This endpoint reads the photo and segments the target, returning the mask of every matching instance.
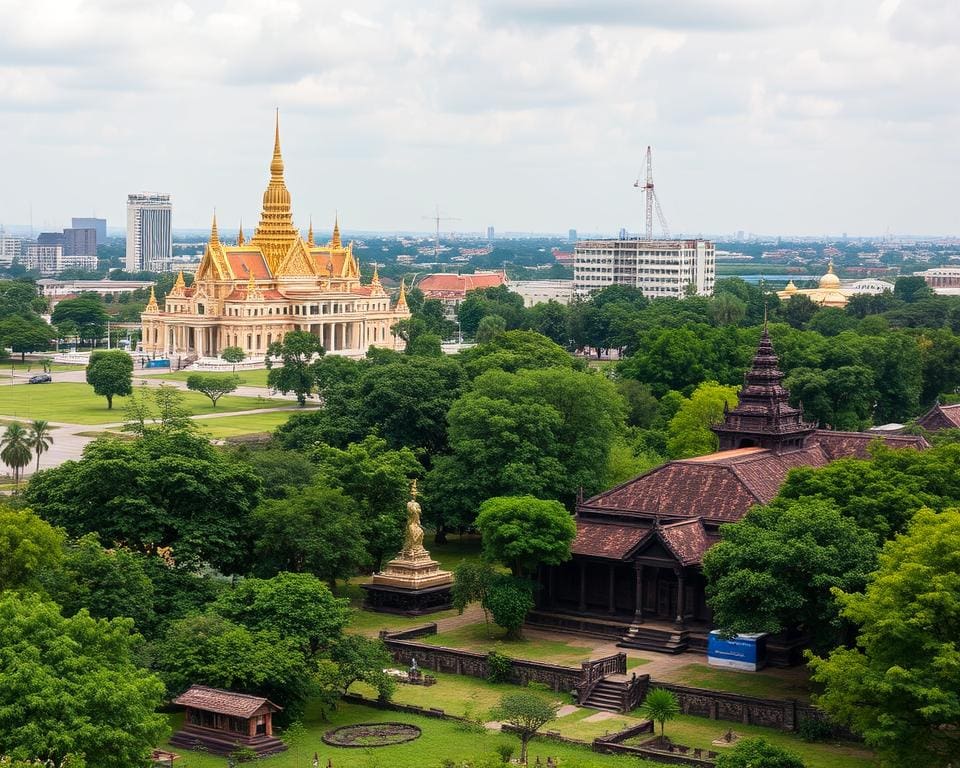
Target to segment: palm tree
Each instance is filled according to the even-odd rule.
[[[46,420],[35,420],[30,424],[28,437],[31,448],[36,455],[37,463],[37,471],[39,471],[41,455],[49,449],[54,442],[50,425]]]
[[[672,719],[681,713],[677,698],[671,691],[661,688],[654,688],[648,692],[639,709],[640,714],[648,719],[659,723],[661,732],[660,739],[662,744],[664,740],[664,730],[665,722]]]
[[[15,422],[7,426],[0,440],[0,460],[13,470],[15,482],[18,486],[23,467],[27,466],[32,456],[32,452],[29,434],[22,424]]]

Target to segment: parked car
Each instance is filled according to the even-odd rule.
[[[33,384],[50,383],[52,380],[51,376],[47,374],[39,374],[33,376],[29,378],[28,383]]]

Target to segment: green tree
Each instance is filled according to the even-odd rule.
[[[74,299],[65,299],[57,303],[53,311],[51,318],[52,323],[59,327],[65,322],[72,322],[76,328],[81,341],[85,340],[94,343],[105,335],[108,317],[101,299],[95,296],[85,295]]]
[[[53,328],[41,318],[34,316],[24,317],[20,315],[12,315],[0,321],[0,345],[11,348],[13,352],[21,354],[21,360],[25,359],[25,354],[50,349],[55,334]]]
[[[747,303],[730,292],[715,293],[710,303],[711,317],[716,325],[739,325],[745,318],[747,314]]]
[[[529,742],[542,727],[556,718],[558,706],[539,695],[528,691],[506,694],[501,697],[499,704],[491,713],[490,717],[510,725],[521,741],[520,764],[527,764],[527,750]]]
[[[194,684],[228,689],[240,692],[266,696],[284,708],[283,720],[295,720],[302,714],[307,698],[314,689],[310,668],[295,638],[286,638],[275,631],[253,631],[214,613],[207,613],[188,617],[171,622],[164,637],[153,646],[154,665],[167,685],[168,693],[175,696]]]
[[[241,347],[235,346],[230,346],[223,349],[221,353],[221,358],[225,361],[231,363],[233,366],[234,373],[236,369],[236,364],[241,362],[247,357],[244,351]]]
[[[28,438],[31,447],[36,456],[36,470],[39,471],[41,455],[49,449],[53,443],[52,429],[46,420],[33,420],[30,424]]]
[[[529,315],[532,329],[561,346],[566,347],[570,344],[569,319],[569,312],[566,306],[554,300],[538,303],[529,309]]]
[[[507,575],[503,573],[492,580],[487,591],[486,604],[496,624],[505,630],[507,639],[519,639],[525,617],[534,606],[532,594],[532,587],[530,582]]]
[[[261,481],[264,498],[278,498],[287,496],[298,489],[311,485],[317,472],[316,466],[301,452],[280,448],[271,443],[266,447],[244,444],[230,447],[235,459],[245,464]]]
[[[333,647],[330,658],[337,666],[336,678],[340,693],[345,693],[354,682],[363,681],[376,688],[380,699],[389,701],[394,689],[394,681],[382,671],[394,662],[382,640],[368,638],[355,634],[347,634]]]
[[[95,351],[90,354],[86,372],[86,382],[94,387],[94,393],[107,399],[108,409],[112,409],[114,396],[126,396],[131,394],[132,388],[133,361],[131,356],[123,351],[116,350],[112,351]]]
[[[269,346],[265,360],[268,371],[268,385],[273,389],[286,393],[293,391],[300,405],[304,406],[307,398],[313,391],[314,374],[312,365],[314,356],[322,357],[325,351],[319,338],[313,334],[305,331],[292,331],[285,334],[282,341],[274,342]],[[281,360],[280,368],[275,367],[275,360]]]
[[[701,455],[711,453],[717,450],[719,444],[717,436],[709,429],[710,426],[722,422],[726,407],[734,408],[737,404],[738,387],[722,386],[714,382],[704,382],[697,387],[688,399],[684,400],[677,412],[669,422],[667,448],[669,456],[675,459]]]
[[[561,368],[584,368],[582,361],[578,361],[563,348],[546,337],[533,331],[510,330],[496,336],[486,343],[477,345],[460,353],[458,356],[469,379],[474,379],[489,370],[499,370],[514,373],[522,369]]]
[[[151,553],[169,546],[177,563],[188,566],[208,562],[228,573],[245,566],[248,516],[260,499],[260,480],[243,465],[212,446],[206,438],[186,432],[152,430],[134,440],[101,438],[87,445],[80,460],[69,461],[33,476],[25,497],[37,513],[77,537],[96,530],[105,541],[122,541],[135,550]]]
[[[934,291],[927,285],[923,277],[917,276],[902,276],[897,278],[894,287],[893,293],[894,297],[908,303],[912,303],[932,296]]]
[[[649,690],[639,708],[639,712],[642,716],[659,724],[660,728],[660,740],[662,744],[665,739],[665,723],[677,717],[681,712],[678,700],[671,691],[661,688],[654,688]]]
[[[269,579],[248,578],[240,582],[232,589],[221,594],[214,606],[215,612],[255,632],[270,631],[295,642],[306,658],[311,659],[322,651],[327,652],[341,637],[350,617],[349,601],[334,596],[327,586],[311,574],[283,572]]]
[[[626,404],[626,419],[629,426],[644,428],[650,427],[658,412],[658,402],[649,386],[633,379],[618,379],[616,383],[618,389]]]
[[[782,310],[782,316],[791,327],[799,329],[803,328],[811,319],[817,311],[817,306],[806,294],[794,294],[786,303]]]
[[[489,633],[489,615],[488,598],[490,589],[498,575],[491,563],[464,560],[454,568],[454,582],[451,592],[453,605],[461,615],[470,603],[476,602],[480,605],[484,615],[485,624]]]
[[[4,319],[12,316],[31,317],[47,311],[47,303],[45,299],[38,295],[36,282],[26,280],[0,280],[0,319]]]
[[[797,625],[808,631],[817,647],[827,647],[838,638],[838,608],[831,594],[832,588],[861,589],[876,560],[877,544],[873,534],[861,529],[829,503],[813,498],[755,507],[739,522],[721,526],[722,540],[709,549],[704,557],[703,568],[707,581],[707,595],[717,626],[729,632],[777,632]]]
[[[506,331],[506,320],[502,317],[498,315],[489,315],[482,318],[477,327],[475,334],[475,341],[479,344],[486,343],[493,340],[497,336]]]
[[[257,557],[254,570],[263,575],[272,575],[280,571],[311,573],[325,580],[333,590],[337,579],[348,579],[368,560],[358,504],[341,490],[318,483],[289,498],[264,501],[252,514],[252,529],[258,532],[253,546]]]
[[[203,374],[190,374],[186,382],[187,388],[192,391],[197,391],[207,396],[215,408],[219,398],[236,390],[240,383],[240,378],[235,375]]]
[[[800,756],[784,748],[769,742],[762,738],[741,739],[729,750],[718,755],[716,762],[716,768],[804,768],[804,762]]]
[[[32,452],[29,431],[16,421],[7,425],[0,439],[0,460],[13,470],[15,484],[19,485],[22,470],[29,464],[32,457]]]
[[[885,545],[878,568],[863,593],[835,590],[844,617],[858,627],[855,647],[835,649],[827,658],[812,658],[813,679],[824,686],[824,692],[814,700],[835,720],[849,726],[893,765],[908,765],[922,768],[946,765],[960,753],[960,669],[957,662],[957,639],[960,635],[960,510],[952,509],[937,513],[925,508],[916,514],[905,533]]]
[[[36,594],[22,598],[8,592],[0,598],[0,659],[4,659],[4,674],[0,676],[0,753],[22,761],[42,756],[60,763],[68,754],[83,755],[89,765],[105,768],[149,767],[151,750],[168,732],[166,717],[155,712],[163,699],[163,684],[153,675],[136,667],[133,658],[138,639],[131,631],[133,623],[128,619],[94,620],[84,611],[70,618],[64,618],[55,603],[43,602]]]
[[[37,591],[59,571],[61,565],[64,534],[29,510],[15,510],[0,505],[0,593],[16,590]]]
[[[476,528],[481,532],[484,557],[507,565],[515,577],[529,576],[541,565],[558,565],[570,558],[570,546],[576,534],[576,525],[570,513],[558,502],[539,499],[529,496],[492,497],[481,505],[476,520]]]

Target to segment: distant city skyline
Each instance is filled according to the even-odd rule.
[[[404,4],[362,0],[348,8],[327,3],[194,0],[151,5],[42,0],[31,4],[2,3],[5,32],[0,42],[0,161],[6,183],[0,186],[0,221],[9,230],[32,221],[34,232],[66,228],[76,216],[97,215],[115,231],[125,219],[126,194],[135,189],[164,189],[175,198],[174,230],[204,229],[215,207],[223,228],[256,222],[255,201],[268,172],[263,158],[272,141],[273,109],[280,107],[283,146],[297,227],[326,225],[338,210],[345,231],[428,231],[422,220],[438,204],[460,231],[539,232],[615,233],[642,230],[643,197],[633,186],[650,143],[657,190],[672,231],[691,236],[749,232],[788,236],[957,235],[953,171],[960,163],[960,106],[949,95],[960,87],[960,15],[949,0],[769,3],[765,0],[470,0],[452,7],[437,0]]]

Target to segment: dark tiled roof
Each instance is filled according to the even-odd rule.
[[[607,524],[577,521],[577,533],[571,548],[573,554],[587,555],[612,559],[622,559],[645,538],[651,533],[651,528],[632,525]]]
[[[699,563],[707,549],[719,540],[719,536],[708,534],[699,518],[660,526],[657,530],[659,537],[665,545],[677,558],[681,565],[690,565]]]
[[[907,448],[924,449],[930,447],[928,442],[922,436],[906,435],[879,435],[875,433],[833,431],[828,430],[817,430],[810,441],[816,441],[823,449],[830,461],[842,458],[869,458],[868,448],[877,439],[889,448]]]
[[[173,700],[174,704],[201,710],[242,718],[250,718],[265,705],[269,707],[269,711],[278,711],[283,709],[266,698],[203,686],[195,685]]]
[[[960,428],[960,404],[945,405],[937,404],[929,411],[917,419],[917,424],[928,430],[933,431],[946,428]]]

